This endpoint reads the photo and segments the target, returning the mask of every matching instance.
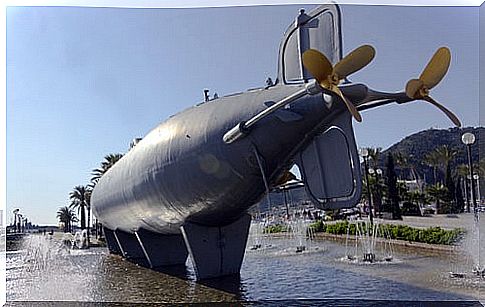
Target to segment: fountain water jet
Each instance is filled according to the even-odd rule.
[[[454,259],[453,262],[451,270],[449,273],[449,277],[455,279],[463,279],[465,283],[472,282],[476,282],[481,283],[485,281],[485,277],[484,254],[482,250],[484,248],[483,244],[480,240],[480,232],[484,230],[479,228],[485,226],[480,224],[480,213],[476,210],[472,218],[470,215],[466,216],[474,220],[465,224],[467,232],[463,242],[458,246],[456,248],[456,254],[460,259]],[[465,258],[465,261],[460,260]]]
[[[381,225],[380,221],[375,218],[372,224],[369,220],[360,220],[351,218],[347,226],[347,230],[345,244],[346,255],[345,259],[354,262],[374,263],[379,262],[391,262],[393,259],[393,249],[391,240],[387,228]],[[352,250],[351,249],[349,243],[351,239],[356,240]]]
[[[314,232],[310,225],[310,221],[303,218],[298,218],[287,223],[288,227],[290,231],[293,241],[296,242],[296,253],[301,253],[309,249],[308,245],[314,237]]]
[[[481,248],[480,243],[480,215],[477,209],[475,207],[474,218],[473,232],[472,234],[476,239],[476,251],[473,263],[473,267],[472,272],[476,275],[480,277],[485,277],[485,266],[482,266],[480,256],[481,258],[481,254],[480,252]]]
[[[264,221],[259,220],[255,220],[257,221],[252,222],[250,227],[249,238],[249,243],[250,241],[249,248],[251,250],[257,250],[263,248],[265,245],[264,229],[265,229]]]

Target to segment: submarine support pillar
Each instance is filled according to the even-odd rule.
[[[119,255],[123,255],[119,245],[114,233],[114,231],[108,228],[104,227],[103,228],[104,235],[107,245],[108,249],[111,254]]]
[[[180,265],[184,265],[187,259],[188,252],[182,235],[167,235],[155,233],[144,229],[140,229],[134,233],[138,240],[140,246],[151,269],[163,266]]]
[[[146,258],[135,234],[130,233],[123,231],[117,228],[114,232],[117,241],[122,253],[121,255],[127,259],[133,262],[137,263],[146,264]]]
[[[245,251],[249,230],[251,218],[250,214],[246,214],[231,224],[220,227],[210,227],[188,222],[181,226],[181,231],[196,273],[197,280],[220,277],[221,276],[239,274]]]

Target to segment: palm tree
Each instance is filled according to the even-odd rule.
[[[464,164],[459,164],[455,169],[455,176],[461,177],[465,177],[469,175],[469,172],[468,165]]]
[[[371,146],[368,150],[369,157],[370,157],[372,161],[372,165],[374,168],[378,168],[380,155],[382,152],[382,148],[380,147],[372,148]]]
[[[435,201],[436,205],[436,213],[441,213],[440,206],[440,201],[445,200],[448,192],[446,187],[442,184],[436,183],[436,184],[428,186],[427,189],[427,194],[430,196],[431,200]]]
[[[91,182],[88,186],[89,192],[87,196],[88,210],[88,228],[90,223],[90,205],[91,193],[94,188],[102,176],[115,164],[124,156],[120,153],[115,154],[109,154],[104,157],[104,161],[102,161],[100,167],[92,171],[92,175]],[[96,231],[98,228],[97,221],[96,223]],[[89,230],[88,232],[88,241],[89,239]]]
[[[401,180],[404,173],[405,175],[405,170],[409,169],[410,167],[410,165],[409,156],[401,152],[397,152],[395,155],[396,159],[396,163],[399,167],[400,171],[400,178]],[[406,175],[404,179],[408,179]]]
[[[395,171],[394,163],[394,159],[392,154],[388,152],[386,167],[387,195],[386,212],[392,212],[392,219],[402,219],[401,212],[399,205],[399,201],[400,201],[398,193],[397,178]]]
[[[454,159],[458,152],[457,150],[451,148],[447,145],[443,145],[435,149],[436,154],[439,161],[443,168],[443,171],[446,175],[446,171],[449,165]],[[445,180],[447,179],[446,177]]]
[[[469,190],[470,189],[467,177],[469,176],[469,169],[468,165],[464,164],[461,164],[456,167],[455,172],[455,176],[458,177],[458,183],[462,182],[461,184],[463,185],[465,198],[466,208],[467,212],[470,212]]]
[[[76,186],[70,194],[71,204],[70,203],[70,208],[76,209],[76,207],[79,213],[80,211],[81,225],[81,229],[85,230],[86,226],[86,213],[85,211],[89,205],[87,199],[89,198],[90,190],[85,186],[79,185],[81,186]]]
[[[94,187],[102,176],[116,163],[123,157],[123,154],[117,153],[115,154],[109,154],[104,157],[104,161],[102,161],[100,167],[92,171],[92,177],[91,179],[92,187]]]
[[[426,194],[419,191],[414,191],[409,193],[410,199],[411,202],[417,204],[420,208],[425,206],[425,205],[429,203],[429,199],[427,195]]]
[[[425,163],[432,168],[433,168],[434,182],[436,185],[437,181],[437,168],[441,165],[441,161],[439,156],[436,151],[432,151],[425,156]]]
[[[481,178],[483,178],[485,175],[485,158],[484,158],[480,159],[480,160],[478,164],[477,170],[480,177]]]
[[[59,209],[57,213],[57,218],[58,218],[60,222],[64,224],[64,232],[70,232],[72,229],[72,224],[73,222],[77,222],[77,218],[73,210],[66,206],[59,208]]]
[[[89,184],[86,188],[85,199],[87,211],[87,232],[88,230],[87,238],[88,246],[90,242],[90,236],[91,228],[90,230],[91,222],[91,199],[92,189]]]

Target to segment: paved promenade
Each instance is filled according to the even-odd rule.
[[[403,216],[403,220],[379,220],[384,223],[393,224],[401,224],[410,226],[415,227],[420,227],[425,228],[438,226],[445,229],[451,229],[458,228],[471,229],[474,224],[474,215],[470,213],[462,213],[464,214],[449,215],[443,214],[433,215],[422,217],[407,216]],[[480,217],[480,229],[485,228],[485,214],[481,212]]]

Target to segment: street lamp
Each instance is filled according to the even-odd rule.
[[[381,176],[382,177],[383,172],[379,167],[376,171],[375,177],[376,181],[375,185],[376,199],[374,200],[374,204],[376,208],[376,212],[377,210],[379,213],[379,217],[381,217],[381,209],[382,205],[380,188],[379,185]]]
[[[363,157],[364,163],[364,171],[366,183],[368,200],[369,212],[369,218],[372,226],[373,224],[373,214],[372,209],[373,211],[372,204],[371,195],[369,181],[369,177],[368,175],[369,171],[368,166],[367,159],[369,155],[369,152],[367,148],[362,148],[361,151],[361,156]]]
[[[476,183],[477,200],[477,207],[481,206],[480,205],[481,200],[480,185],[479,176],[476,172],[473,177]]]
[[[475,136],[473,133],[467,132],[462,135],[462,141],[467,147],[468,160],[469,170],[469,175],[471,179],[471,184],[472,204],[473,202],[475,217],[476,215],[477,217],[478,213],[476,202],[475,187],[475,183],[473,177],[474,172],[473,171],[473,167],[471,151],[471,147],[475,142]],[[467,211],[470,212],[470,206],[468,205]]]

